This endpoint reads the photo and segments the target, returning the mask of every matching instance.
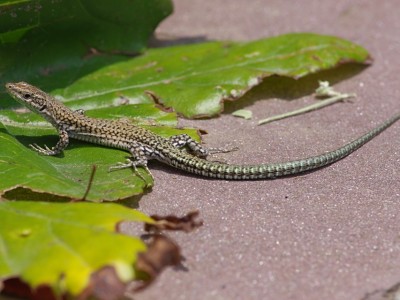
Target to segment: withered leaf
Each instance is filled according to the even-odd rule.
[[[2,294],[9,295],[13,297],[17,297],[22,299],[39,300],[60,300],[66,298],[64,297],[60,298],[60,297],[57,298],[50,287],[45,285],[39,285],[36,289],[32,289],[27,283],[23,282],[20,278],[14,277],[4,280],[3,285],[1,292]]]
[[[155,234],[151,236],[147,251],[139,254],[136,264],[136,269],[140,272],[144,272],[147,276],[146,281],[144,281],[133,290],[138,291],[142,290],[150,285],[166,266],[176,266],[180,264],[182,260],[182,257],[180,251],[180,247],[168,237],[159,234]]]
[[[100,270],[92,274],[89,285],[81,295],[76,300],[81,300],[93,298],[100,300],[116,300],[121,299],[124,293],[126,288],[126,284],[121,281],[118,277],[116,273],[114,268],[110,267],[105,267]]]
[[[163,216],[155,215],[151,215],[151,218],[157,222],[152,224],[145,223],[144,230],[148,232],[156,232],[164,230],[170,230],[179,231],[190,232],[199,227],[203,225],[203,221],[198,221],[194,220],[199,216],[199,211],[192,211],[187,214],[183,217],[177,217],[173,215]]]

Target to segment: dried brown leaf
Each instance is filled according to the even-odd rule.
[[[150,285],[166,266],[176,266],[180,264],[182,260],[182,257],[180,251],[180,247],[168,237],[161,235],[152,235],[152,238],[148,246],[148,250],[144,253],[140,253],[137,260],[136,265],[136,269],[141,272],[143,272],[148,275],[148,279],[134,289],[134,291],[138,291],[142,290]]]
[[[198,221],[194,220],[199,216],[199,211],[192,211],[187,214],[183,217],[177,217],[173,215],[164,216],[154,215],[150,216],[157,222],[154,224],[145,224],[144,230],[148,232],[157,232],[165,230],[170,230],[179,231],[190,232],[199,227],[203,225],[203,221]]]
[[[1,291],[2,294],[9,295],[13,297],[17,297],[22,299],[37,300],[58,300],[65,299],[65,297],[59,298],[56,297],[52,290],[49,286],[42,285],[36,288],[37,289],[32,289],[28,284],[24,282],[19,278],[14,277],[4,280],[3,284],[3,288]]]
[[[113,267],[105,267],[98,271],[92,274],[89,285],[81,295],[76,300],[84,300],[89,298],[93,298],[100,300],[116,300],[121,299],[124,293],[126,288],[126,284],[121,281],[118,276]]]

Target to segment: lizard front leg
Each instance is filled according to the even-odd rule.
[[[41,147],[36,144],[30,144],[29,147],[38,152],[43,155],[50,155],[48,156],[56,155],[60,153],[67,147],[69,143],[69,138],[68,133],[65,129],[60,129],[59,132],[59,140],[55,146],[50,149],[46,144],[43,149],[42,147]]]

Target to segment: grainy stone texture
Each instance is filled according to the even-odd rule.
[[[135,300],[157,299],[366,299],[377,290],[386,289],[400,281],[400,124],[398,123],[345,159],[333,165],[309,174],[270,181],[234,182],[213,180],[194,177],[155,163],[150,164],[156,183],[153,191],[144,196],[139,203],[139,209],[149,214],[183,214],[192,209],[199,209],[205,225],[192,234],[172,234],[182,247],[185,258],[184,269],[167,269],[150,289],[133,296]],[[225,105],[227,113],[216,119],[195,121],[182,120],[181,124],[204,128],[210,133],[204,138],[208,147],[231,145],[240,147],[239,151],[217,156],[230,162],[252,163],[281,161],[314,155],[337,147],[368,130],[400,109],[400,20],[398,16],[400,1],[352,0],[304,0],[298,1],[264,0],[175,0],[175,14],[164,22],[156,32],[160,39],[177,39],[179,43],[218,39],[246,41],[291,32],[311,32],[334,35],[349,39],[366,47],[375,59],[373,65],[367,68],[345,67],[333,72],[324,72],[300,81],[270,79],[250,93],[243,100]],[[278,113],[293,109],[314,101],[310,95],[318,79],[328,79],[334,82],[336,90],[355,93],[359,96],[352,102],[340,103],[315,112],[262,126],[256,126],[257,120]],[[229,113],[238,108],[245,108],[254,111],[254,120],[248,121],[232,117]],[[129,232],[129,224],[123,227]]]

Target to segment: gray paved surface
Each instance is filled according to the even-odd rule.
[[[368,294],[380,289],[386,289],[400,281],[400,183],[400,123],[395,125],[358,151],[339,163],[310,174],[271,181],[243,182],[218,181],[196,178],[156,164],[151,164],[156,183],[152,192],[142,198],[138,208],[149,214],[182,214],[193,209],[199,209],[206,225],[194,233],[173,235],[183,248],[187,271],[168,269],[150,289],[135,296],[137,300],[156,299],[373,299]],[[205,128],[209,133],[205,138],[206,145],[213,147],[229,144],[240,147],[240,151],[220,156],[231,162],[251,163],[291,159],[317,154],[336,147],[364,132],[400,109],[400,1],[352,0],[303,0],[299,1],[235,0],[175,0],[176,12],[158,30],[158,37],[180,38],[184,41],[210,39],[249,40],[291,32],[312,32],[335,35],[349,39],[366,47],[374,57],[374,64],[366,69],[343,68],[337,72],[323,73],[298,83],[289,80],[276,88],[276,80],[270,80],[254,91],[241,102],[228,105],[228,112],[240,107],[246,107],[254,112],[255,120],[249,122],[226,114],[217,119],[197,121],[182,120],[181,124]],[[354,102],[334,105],[323,110],[261,127],[256,127],[256,120],[271,114],[285,111],[313,101],[309,94],[317,79],[337,80],[345,78],[334,86],[340,91],[357,93],[358,97]]]

